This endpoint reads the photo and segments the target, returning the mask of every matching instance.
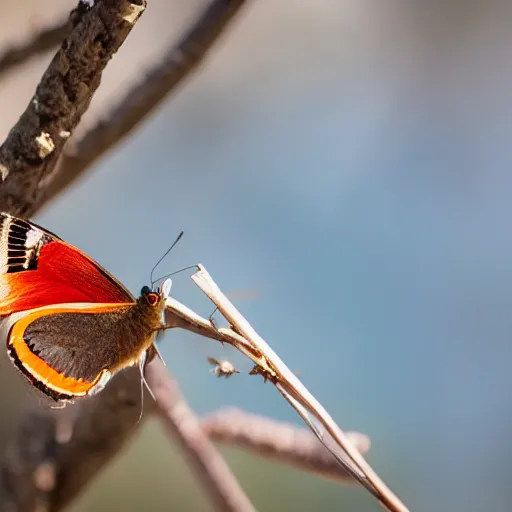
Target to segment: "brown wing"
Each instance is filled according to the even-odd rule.
[[[151,330],[143,324],[133,325],[136,305],[97,304],[77,305],[68,304],[47,308],[41,308],[14,315],[8,335],[8,352],[14,363],[31,382],[48,395],[57,400],[90,394],[92,390],[106,372],[110,376],[120,369],[136,362],[151,343]]]

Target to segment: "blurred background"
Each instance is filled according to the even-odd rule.
[[[510,363],[512,356],[512,209],[511,194],[512,64],[512,3],[504,1],[282,0],[249,3],[201,68],[139,130],[36,217],[37,221],[95,257],[136,293],[148,280],[151,267],[182,229],[186,236],[160,268],[162,274],[201,261],[251,322],[330,411],[343,429],[363,431],[373,439],[368,461],[412,510],[508,510],[512,501],[511,450],[512,409]],[[209,510],[178,450],[166,441],[158,424],[149,422],[130,447],[100,476],[70,510]],[[212,378],[206,357],[228,358],[247,371],[251,366],[228,349],[186,333],[170,330],[160,348],[195,411],[204,414],[229,405],[299,424],[299,420],[271,386],[244,374],[227,381]],[[364,490],[343,486],[230,449],[222,451],[259,511],[381,510]],[[96,121],[136,79],[141,77],[205,5],[205,1],[149,0],[146,12],[110,66],[84,125]],[[35,28],[65,16],[75,2],[27,0],[2,6],[2,45],[25,39]],[[1,130],[4,137],[30,99],[50,56],[34,60],[0,80]],[[26,390],[4,358],[0,370],[0,430],[4,444]],[[213,309],[184,273],[174,280],[174,296],[207,317]]]

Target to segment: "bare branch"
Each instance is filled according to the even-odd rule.
[[[192,279],[196,284],[212,301],[229,323],[230,328],[217,328],[209,321],[203,318],[171,297],[166,298],[166,321],[168,328],[182,328],[220,341],[229,343],[256,364],[251,374],[260,374],[272,383],[302,418],[312,431],[343,467],[390,511],[397,512],[408,512],[407,508],[381,479],[355,448],[345,434],[321,404],[289,369],[274,351],[256,332],[248,322],[222,292],[202,265],[197,265],[199,271],[192,275]]]
[[[68,33],[72,25],[71,20],[65,20],[57,23],[50,27],[46,27],[31,36],[30,39],[21,44],[7,48],[0,55],[0,75],[6,73],[14,67],[21,64],[33,56],[45,53],[59,45]]]
[[[124,97],[106,119],[102,120],[85,135],[68,154],[63,155],[59,170],[49,188],[46,200],[50,200],[68,186],[99,158],[118,143],[143,121],[172,91],[200,65],[214,44],[243,5],[246,0],[213,0],[209,7],[203,12],[192,27],[182,38],[152,70],[148,72],[143,81],[132,88]]]
[[[197,286],[207,295],[233,328],[220,330],[228,332],[232,330],[250,344],[252,350],[247,351],[247,343],[242,344],[242,352],[248,355],[256,365],[252,373],[261,375],[272,382],[283,396],[299,414],[323,444],[354,478],[370,492],[391,512],[408,512],[407,508],[378,475],[354,446],[327,411],[263,339],[258,334],[218,287],[204,267],[198,265],[199,270],[192,277]],[[331,444],[325,436],[330,436]]]
[[[346,483],[356,483],[348,472],[342,467],[338,463],[328,450],[322,445],[312,433],[305,429],[252,414],[236,409],[228,409],[219,411],[202,419],[201,424],[204,431],[215,441],[230,445],[234,445],[247,450],[254,454],[332,479]],[[370,439],[366,435],[356,432],[346,432],[347,436],[360,453],[366,453],[370,448]]]
[[[100,0],[90,10],[80,3],[73,16],[74,29],[64,41],[45,73],[30,103],[0,148],[0,206],[14,214],[30,215],[34,212],[46,188],[44,184],[53,171],[64,146],[90,104],[93,95],[100,83],[102,73],[108,62],[124,41],[145,7],[144,0]]]
[[[178,439],[187,456],[190,463],[200,481],[219,510],[238,512],[255,510],[224,460],[202,429],[199,421],[182,397],[177,385],[159,359],[155,358],[146,368],[146,379],[150,388],[155,396],[157,413],[166,429],[173,438]]]

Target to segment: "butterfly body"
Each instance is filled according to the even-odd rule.
[[[56,401],[67,400],[96,393],[104,387],[112,375],[123,368],[139,363],[153,343],[157,332],[164,327],[164,292],[144,287],[139,298],[135,299],[127,289],[96,262],[79,250],[63,241],[55,235],[28,221],[0,212],[0,337],[6,340],[8,354],[15,365],[32,384]]]

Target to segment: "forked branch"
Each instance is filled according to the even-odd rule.
[[[167,299],[167,322],[169,327],[180,327],[232,345],[255,363],[254,373],[258,373],[272,382],[283,396],[299,414],[319,439],[331,452],[341,465],[389,510],[395,512],[407,512],[407,508],[377,475],[323,407],[283,362],[271,348],[255,331],[247,321],[221,291],[203,266],[198,265],[198,271],[191,278],[212,301],[232,327],[218,329],[207,320],[201,317],[172,298]]]

